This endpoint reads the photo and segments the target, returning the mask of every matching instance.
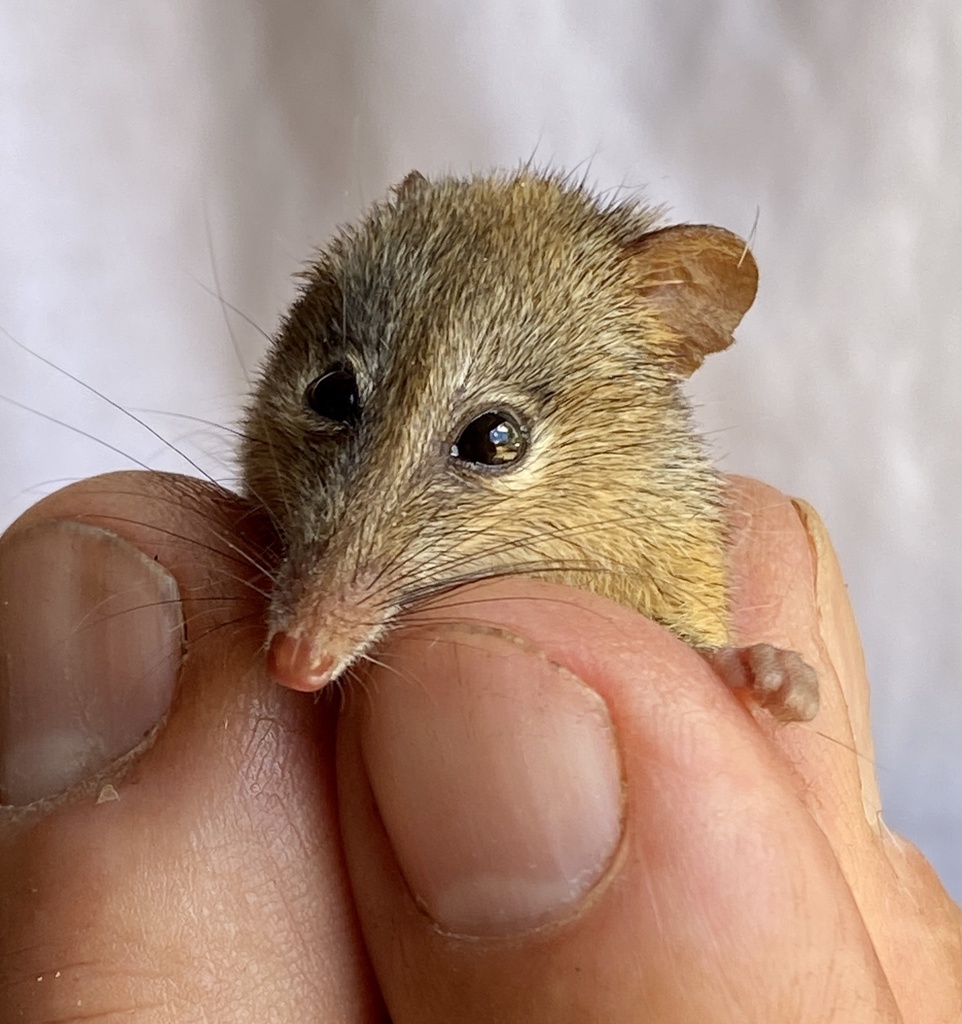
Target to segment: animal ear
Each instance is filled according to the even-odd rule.
[[[397,197],[402,199],[417,193],[428,184],[427,178],[420,172],[416,170],[411,170],[400,183],[393,187],[393,191]]]
[[[733,341],[732,333],[753,302],[757,288],[757,265],[745,242],[725,229],[704,225],[676,225],[645,234],[627,247],[635,289],[652,309],[653,313],[668,330],[664,336],[652,338],[654,352],[672,364],[678,373],[687,377],[697,369],[708,354],[727,348]]]

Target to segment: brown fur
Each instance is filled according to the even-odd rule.
[[[726,549],[721,484],[692,428],[680,385],[709,352],[724,348],[755,295],[756,269],[744,243],[722,229],[698,226],[659,228],[655,211],[636,203],[603,204],[566,179],[524,171],[511,175],[429,181],[413,174],[357,226],[343,231],[310,269],[268,359],[247,416],[242,461],[248,493],[269,510],[285,549],[273,598],[271,630],[298,636],[321,636],[342,668],[371,643],[402,607],[468,579],[520,572],[587,588],[639,609],[699,647],[727,643]],[[527,456],[503,472],[475,471],[451,458],[450,449],[465,423],[480,412],[507,407],[531,425]],[[326,422],[305,405],[307,385],[336,362],[349,362],[357,375],[363,414],[353,427]]]

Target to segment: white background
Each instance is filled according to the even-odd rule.
[[[328,234],[413,167],[427,173],[511,166],[532,155],[557,167],[585,166],[600,189],[623,184],[671,205],[678,219],[715,222],[747,235],[756,217],[761,294],[732,351],[716,357],[697,375],[692,392],[725,469],[756,474],[817,504],[836,539],[861,624],[873,683],[878,765],[889,823],[923,846],[957,897],[962,897],[962,509],[962,207],[962,9],[957,0],[731,0],[712,4],[626,0],[341,2],[0,0],[0,327],[140,416],[222,476],[229,477],[230,436],[169,415],[176,412],[229,424],[265,344],[256,331],[209,295],[214,288],[268,333],[293,292],[291,275]],[[131,464],[119,452],[0,402],[0,526],[60,481]],[[184,469],[184,463],[108,405],[0,337],[0,393],[73,425],[151,465]]]

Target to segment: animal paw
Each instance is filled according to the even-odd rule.
[[[817,675],[798,653],[762,643],[744,647],[719,647],[700,651],[731,689],[746,691],[757,705],[765,709],[776,719],[783,722],[809,721],[815,717],[819,707],[819,691]]]

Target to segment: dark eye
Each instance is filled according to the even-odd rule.
[[[451,455],[461,461],[483,466],[500,467],[514,463],[522,457],[527,447],[526,431],[512,414],[502,410],[496,410],[481,414],[467,424],[452,447]]]
[[[359,395],[355,375],[348,367],[336,367],[314,380],[306,389],[305,400],[310,409],[322,417],[339,423],[352,424],[358,420],[360,413]]]

